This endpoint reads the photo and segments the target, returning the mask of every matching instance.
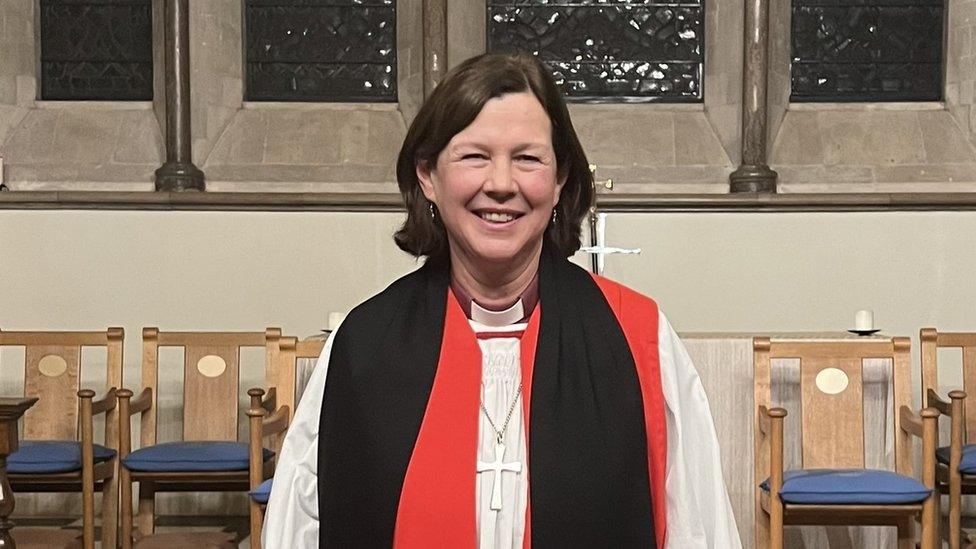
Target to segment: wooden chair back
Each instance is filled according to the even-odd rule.
[[[156,443],[158,406],[159,348],[172,347],[183,349],[183,441],[234,441],[238,439],[238,422],[240,410],[240,355],[243,348],[262,348],[266,350],[265,368],[266,376],[275,375],[277,350],[269,348],[280,336],[280,328],[269,328],[263,332],[162,332],[153,327],[143,329],[142,386],[152,390],[152,408],[142,416],[141,433],[141,445],[145,447]]]
[[[929,390],[939,393],[938,369],[938,349],[959,349],[962,354],[962,369],[963,391],[970,396],[969,401],[976,392],[976,333],[968,332],[940,332],[934,328],[923,328],[920,332],[922,376],[922,387],[923,401],[927,407],[932,405],[929,401]],[[963,414],[965,418],[964,427],[965,433],[976,433],[976,406],[966,405]]]
[[[115,326],[103,332],[70,332],[66,331],[32,332],[0,331],[0,347],[24,347],[24,395],[28,397],[40,397],[37,403],[24,414],[23,440],[79,440],[79,403],[77,393],[81,387],[82,367],[82,348],[104,348],[106,352],[106,389],[122,388],[124,330]],[[113,409],[106,414],[106,443],[112,448],[117,444],[117,412]]]
[[[911,407],[910,340],[904,336],[887,339],[822,341],[758,338],[754,340],[755,388],[756,407],[771,408],[771,361],[775,359],[798,359],[800,363],[801,449],[802,468],[806,469],[823,468],[865,468],[864,436],[863,364],[866,359],[890,359],[892,363],[895,448],[895,471],[902,474],[913,475],[909,433],[901,428],[900,406],[905,405]],[[768,471],[769,439],[760,435],[759,417],[757,413],[756,444],[757,476]]]
[[[262,388],[252,388],[247,392],[251,397],[251,406],[247,413],[250,419],[249,472],[249,483],[251,490],[256,490],[270,473],[261,454],[267,440],[278,456],[297,402],[297,376],[300,359],[316,359],[321,354],[325,344],[323,340],[298,341],[296,337],[279,337],[272,341],[269,337],[268,350],[269,360],[277,360],[274,377],[269,377],[269,387],[267,393]],[[263,511],[261,505],[252,500],[250,504],[251,549],[260,549],[263,524]]]
[[[325,340],[299,340],[295,337],[283,337],[278,340],[278,368],[274,379],[269,379],[269,384],[275,388],[277,408],[287,410],[286,414],[289,422],[294,413],[298,400],[297,391],[298,387],[297,378],[299,366],[299,360],[308,359],[317,359],[321,354],[325,344]],[[274,451],[279,451],[284,437],[283,435],[276,437]]]
[[[273,341],[268,340],[269,360],[277,360],[274,374],[268,378],[269,394],[264,405],[268,413],[283,419],[285,427],[289,424],[298,404],[298,376],[299,360],[317,359],[325,346],[325,340],[312,339],[300,341],[295,337],[280,337]],[[286,431],[282,431],[271,436],[270,447],[278,455],[285,440]]]

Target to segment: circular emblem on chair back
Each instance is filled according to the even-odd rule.
[[[204,376],[213,378],[218,377],[223,374],[226,368],[226,363],[223,358],[215,355],[206,355],[199,360],[197,364],[198,371]]]
[[[67,368],[67,363],[63,357],[52,354],[42,357],[38,363],[38,369],[42,375],[53,378],[60,376],[66,372]]]
[[[829,367],[818,372],[815,381],[817,387],[822,393],[833,395],[841,393],[848,387],[849,381],[849,377],[843,370],[833,367]]]

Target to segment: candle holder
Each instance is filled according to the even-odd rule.
[[[882,330],[876,328],[875,329],[865,330],[849,329],[848,332],[855,334],[859,336],[869,336],[877,333]]]

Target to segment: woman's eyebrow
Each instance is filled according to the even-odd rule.
[[[482,149],[487,148],[482,144],[477,142],[471,141],[461,141],[450,146],[451,151],[462,148],[467,147]]]
[[[525,142],[517,145],[512,149],[517,152],[523,151],[529,149],[540,148],[544,149],[547,148],[547,144],[542,142]]]
[[[517,143],[512,149],[513,151],[518,152],[533,148],[546,148],[547,144],[543,142],[535,141]],[[482,143],[475,141],[462,141],[454,144],[449,149],[453,151],[453,150],[465,147],[471,147],[481,149],[488,149],[491,148]]]

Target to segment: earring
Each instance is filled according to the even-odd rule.
[[[431,202],[428,203],[429,209],[429,213],[432,221],[436,219],[434,204]]]
[[[552,216],[551,220],[553,225],[557,224],[558,213],[556,208],[554,208],[552,212]]]

